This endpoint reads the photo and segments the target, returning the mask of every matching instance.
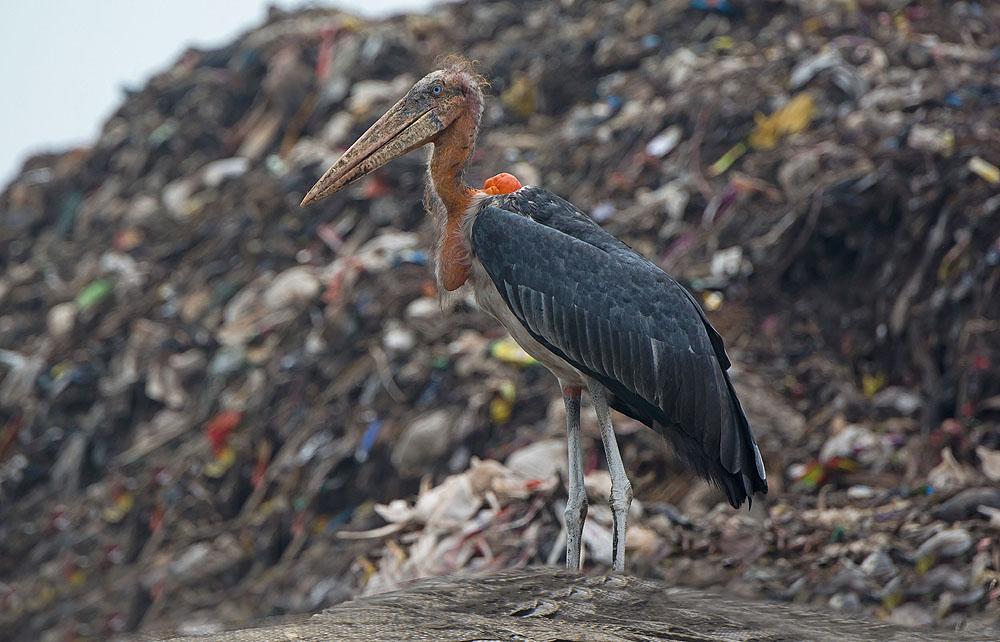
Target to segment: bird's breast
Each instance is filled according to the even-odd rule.
[[[509,333],[525,352],[541,363],[561,381],[563,385],[574,386],[585,386],[586,382],[583,374],[570,364],[537,341],[507,305],[483,266],[473,255],[471,260],[468,283],[472,288],[478,306],[495,318]]]

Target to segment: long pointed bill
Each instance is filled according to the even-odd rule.
[[[299,205],[303,207],[327,197],[400,156],[427,143],[448,125],[433,109],[417,105],[405,98],[398,102],[371,126],[317,182],[309,191]]]

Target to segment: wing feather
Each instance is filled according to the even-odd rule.
[[[610,389],[613,406],[668,436],[680,456],[723,488],[735,506],[747,498],[747,489],[766,492],[766,480],[754,437],[726,373],[729,363],[720,335],[714,331],[694,297],[659,268],[610,235],[565,201],[537,188],[525,188],[514,193],[485,200],[472,228],[472,251],[495,284],[510,309],[537,341]]]

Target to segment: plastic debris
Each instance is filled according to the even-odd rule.
[[[100,279],[92,282],[80,292],[76,299],[76,305],[80,310],[85,311],[97,305],[109,295],[112,291],[112,283],[106,279]]]
[[[492,423],[496,425],[500,425],[508,422],[512,416],[514,403],[516,399],[516,388],[512,381],[504,381],[500,385],[496,395],[490,404],[489,410]]]
[[[1000,450],[993,450],[981,445],[976,447],[976,453],[980,460],[981,464],[981,468],[986,477],[995,482],[1000,482]]]
[[[490,346],[490,354],[495,358],[503,362],[515,365],[523,366],[532,365],[538,362],[534,358],[529,355],[515,342],[511,338],[494,341]]]
[[[680,141],[682,136],[682,129],[675,125],[668,128],[650,140],[646,147],[646,153],[657,158],[662,158],[671,152],[677,145]]]
[[[510,454],[505,462],[505,466],[514,473],[528,479],[546,480],[561,474],[565,477],[566,463],[565,458],[566,444],[564,439],[547,439],[538,441]]]
[[[749,138],[749,142],[754,148],[767,150],[774,148],[782,138],[804,131],[814,117],[816,110],[813,98],[809,94],[803,93],[795,96],[784,106],[769,116],[755,115],[756,126]]]
[[[398,438],[393,448],[392,460],[395,467],[406,474],[413,474],[431,466],[437,460],[446,454],[451,444],[451,436],[453,432],[451,415],[447,411],[439,410],[415,419]]]
[[[51,336],[55,338],[59,338],[67,336],[72,330],[76,321],[78,306],[74,303],[61,303],[51,308],[48,315],[47,324],[48,331]]]
[[[968,166],[971,171],[984,180],[995,185],[1000,183],[1000,168],[993,164],[977,156],[969,159]]]
[[[959,557],[969,551],[972,545],[972,539],[967,531],[959,529],[941,531],[925,541],[916,552],[917,559],[930,557],[943,558]]]
[[[951,522],[968,519],[974,517],[979,513],[981,508],[1000,508],[1000,488],[992,487],[983,487],[979,488],[969,488],[959,492],[935,508],[934,514],[936,518]]]

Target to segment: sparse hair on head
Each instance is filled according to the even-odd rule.
[[[450,53],[438,57],[435,61],[435,68],[440,69],[445,69],[466,74],[472,78],[484,93],[490,89],[490,83],[488,79],[477,71],[478,62],[456,53]]]

